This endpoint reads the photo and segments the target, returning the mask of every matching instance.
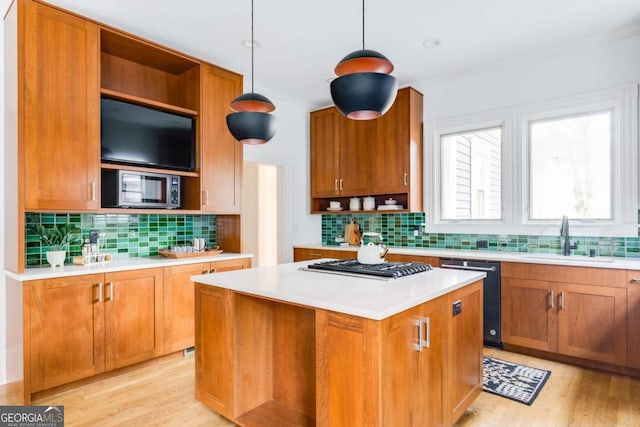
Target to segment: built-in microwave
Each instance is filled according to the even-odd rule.
[[[175,209],[180,207],[181,180],[179,176],[173,175],[114,169],[102,169],[101,194],[102,207],[137,208],[148,208]]]

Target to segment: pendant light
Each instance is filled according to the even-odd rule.
[[[231,102],[230,107],[233,112],[226,117],[228,129],[235,139],[244,144],[251,145],[263,144],[267,142],[274,136],[277,129],[277,122],[276,117],[270,114],[275,108],[274,104],[266,97],[254,92],[254,49],[255,45],[254,38],[254,2],[251,0],[251,92],[240,95]]]
[[[368,120],[378,118],[387,112],[395,100],[397,92],[397,80],[389,74],[393,71],[393,64],[382,54],[373,50],[365,49],[365,4],[362,0],[362,49],[353,52],[343,58],[335,68],[335,72],[338,77],[331,82],[330,88],[333,101],[340,112],[350,119],[359,120]]]

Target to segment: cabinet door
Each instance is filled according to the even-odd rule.
[[[479,394],[482,390],[483,370],[482,356],[483,350],[483,282],[482,280],[447,294],[448,305],[445,309],[448,333],[445,346],[449,350],[445,361],[444,394],[444,413],[445,425],[452,425]],[[456,315],[453,308],[456,303],[460,304],[461,311]]]
[[[339,151],[340,178],[338,186],[341,196],[364,195],[371,193],[372,163],[372,159],[375,155],[373,148],[375,138],[376,120],[368,120],[364,121],[352,120],[340,115],[340,119],[339,126],[340,130],[339,139],[340,142]],[[375,173],[386,174],[385,169],[375,170]]]
[[[105,370],[104,325],[104,306],[101,294],[103,275],[100,274],[34,281],[29,283],[28,330],[30,346],[30,393],[43,390],[101,373]]]
[[[194,284],[191,280],[191,276],[209,273],[209,263],[199,263],[177,266],[165,267],[163,279],[164,297],[164,311],[163,315],[164,329],[164,355],[194,346],[195,320]]]
[[[375,154],[372,158],[373,164],[373,169],[376,173],[372,174],[372,188],[374,193],[382,194],[387,193],[401,193],[408,192],[410,143],[409,132],[409,92],[405,90],[400,90],[392,107],[387,113],[377,120],[376,136],[372,148]]]
[[[236,339],[234,333],[234,318],[233,291],[195,283],[196,294],[195,315],[196,322],[195,365],[196,389],[196,398],[202,401],[216,411],[228,418],[233,419],[236,415],[234,411],[234,383],[235,379],[234,370]]]
[[[151,359],[162,354],[163,336],[163,305],[162,268],[156,268],[109,273],[105,274],[105,323],[106,345],[106,359],[107,371],[138,362]]]
[[[614,287],[567,284],[558,284],[558,353],[608,363],[625,366],[627,362],[627,289]]]
[[[24,44],[24,158],[23,176],[25,181],[24,194],[26,210],[35,209],[95,210],[99,207],[97,190],[99,176],[100,148],[99,133],[98,30],[96,24],[32,1],[25,1]]]
[[[640,328],[637,326],[640,325],[640,271],[628,271],[628,309],[627,313],[628,317],[627,322],[628,362],[628,366],[633,368],[640,369]]]
[[[340,114],[334,107],[321,110],[310,113],[310,171],[311,193],[311,197],[330,197],[339,194],[339,138]]]
[[[543,281],[503,277],[501,288],[501,295],[502,339],[505,343],[552,352],[557,351],[557,316],[555,310],[555,288],[553,284]]]
[[[200,119],[201,132],[200,145],[200,155],[201,209],[205,212],[212,212],[224,214],[240,213],[243,152],[242,144],[236,141],[230,133],[226,125],[226,119],[231,101],[242,93],[242,76],[207,64],[202,64],[202,109]]]
[[[395,315],[383,322],[382,333],[384,340],[381,357],[382,399],[383,405],[381,425],[414,426],[439,426],[443,424],[442,401],[442,357],[443,299],[441,298]],[[422,339],[429,342],[419,349],[413,345],[419,345],[420,333],[422,329]],[[420,320],[424,324],[420,330]]]
[[[228,260],[211,262],[210,267],[210,273],[217,273],[236,270],[251,268],[251,258],[242,258],[240,259]]]

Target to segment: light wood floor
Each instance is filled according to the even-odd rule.
[[[543,427],[586,426],[640,426],[640,381],[623,376],[585,369],[492,349],[484,349],[487,355],[552,371],[551,377],[532,406],[528,406],[487,393],[481,393],[470,409],[457,423],[455,427],[493,427],[538,426]],[[233,426],[234,424],[216,414],[194,398],[194,357],[178,360],[172,360],[79,388],[33,403],[39,405],[65,405],[65,426]],[[16,404],[17,400],[8,390],[6,386],[0,386],[0,404]]]

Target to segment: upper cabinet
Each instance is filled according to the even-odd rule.
[[[375,128],[371,121],[356,121],[350,120],[341,115],[334,106],[311,113],[310,129],[311,135],[311,160],[310,165],[312,197],[336,197],[362,194],[368,190],[371,178],[371,163],[362,157],[369,143],[375,136]]]
[[[202,68],[202,109],[201,132],[201,162],[203,166],[200,172],[201,191],[200,196],[202,211],[229,214],[240,214],[243,153],[242,144],[238,143],[231,135],[226,126],[226,115],[231,113],[229,106],[232,100],[242,93],[242,76],[210,65],[205,64]]]
[[[29,210],[93,210],[99,207],[98,195],[100,146],[98,74],[98,28],[95,24],[36,2],[24,1],[24,25],[18,27],[18,38],[23,40],[23,54],[18,52],[18,72],[23,78],[23,87],[18,89],[18,120],[23,122],[18,127],[18,139],[23,141],[23,151],[19,150],[18,165],[24,169],[17,175],[24,177],[24,209]]]
[[[411,88],[399,89],[394,105],[384,116],[376,120],[356,121],[344,118],[334,106],[313,112],[310,116],[310,157],[311,213],[326,213],[331,199],[340,201],[345,213],[349,208],[349,197],[375,196],[375,207],[384,205],[384,200],[392,198],[403,207],[402,211],[422,211],[422,151],[423,95]]]

